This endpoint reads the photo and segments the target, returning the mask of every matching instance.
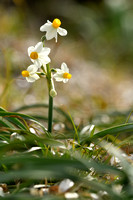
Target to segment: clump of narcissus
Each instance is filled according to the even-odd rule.
[[[61,25],[61,21],[57,18],[52,21],[51,23],[48,19],[46,23],[40,27],[40,31],[45,32],[47,34],[42,37],[42,41],[37,43],[35,46],[30,46],[28,49],[28,55],[33,64],[29,66],[26,70],[22,71],[22,76],[25,77],[28,82],[33,82],[39,79],[40,78],[46,78],[47,80],[48,89],[49,93],[49,102],[48,121],[48,131],[51,132],[52,128],[52,121],[53,103],[53,99],[57,94],[56,89],[55,91],[54,83],[53,79],[54,79],[59,82],[63,82],[66,83],[72,76],[69,72],[69,70],[66,63],[62,63],[61,65],[61,69],[55,68],[57,69],[50,68],[50,64],[51,60],[49,56],[51,49],[47,47],[44,47],[44,41],[45,39],[49,40],[53,38],[55,38],[56,43],[57,41],[57,35],[66,36],[68,31],[60,27]]]

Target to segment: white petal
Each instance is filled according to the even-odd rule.
[[[60,27],[58,27],[57,32],[60,34],[58,35],[65,36],[67,35],[67,30]]]
[[[51,61],[49,57],[47,56],[43,57],[40,57],[39,60],[42,64],[43,65],[47,64]]]
[[[60,82],[63,81],[63,74],[59,74],[57,73],[52,76],[54,77],[56,81]]]
[[[49,29],[50,26],[51,28],[51,24],[47,23],[45,24],[40,27],[40,31],[45,32],[43,31],[48,31]]]
[[[56,68],[57,75],[58,74],[63,74],[65,72],[63,70]],[[54,73],[54,75],[55,75],[55,74]]]
[[[48,19],[47,22],[48,24],[52,24]]]
[[[30,77],[26,77],[27,82],[33,82],[37,79],[33,79],[35,78],[28,76]]]
[[[63,78],[56,77],[58,78],[54,77],[57,82],[59,82],[63,81]]]
[[[40,77],[36,74],[33,74],[29,77],[36,79],[34,80],[38,80]]]
[[[51,50],[50,48],[44,47],[40,53],[39,54],[39,55],[42,54],[45,56],[49,54]]]
[[[36,45],[34,50],[36,51],[34,52],[38,52],[38,53],[42,51],[43,47],[43,43],[42,42],[38,42]]]
[[[57,36],[57,29],[52,26],[50,27],[49,28],[46,34],[46,39],[49,40],[53,38],[56,38]]]
[[[33,59],[34,64],[39,68],[42,66],[42,62],[38,59],[34,60]]]
[[[35,51],[34,48],[35,50],[34,46],[32,46],[28,48],[28,53],[29,57],[32,51],[33,53]]]
[[[28,72],[30,73],[34,73],[38,70],[38,66],[33,64],[34,65],[30,65],[27,69]]]
[[[59,78],[57,77],[62,78],[63,78],[63,73],[56,73],[52,76],[55,77]]]
[[[67,83],[69,79],[64,78],[63,81],[63,83]]]
[[[55,41],[57,44],[57,34],[56,32]]]
[[[61,71],[62,69],[64,73],[65,72],[69,73],[69,69],[66,64],[66,63],[63,62],[61,65]]]

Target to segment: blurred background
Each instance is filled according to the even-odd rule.
[[[40,30],[40,26],[44,24],[48,20],[52,21],[55,18],[59,18],[62,23],[61,27],[68,30],[68,35],[65,37],[58,37],[58,42],[56,45],[54,39],[46,42],[46,46],[51,48],[50,58],[52,59],[51,67],[60,68],[61,62],[66,62],[72,75],[72,79],[67,84],[59,83],[55,83],[58,95],[54,100],[54,105],[61,107],[72,114],[77,124],[83,121],[88,122],[96,113],[106,113],[111,111],[124,112],[132,110],[133,100],[133,38],[133,0],[43,0],[0,0],[0,105],[9,111],[16,109],[23,105],[29,105],[33,103],[48,103],[47,87],[45,79],[39,80],[32,84],[28,83],[21,75],[21,71],[27,68],[31,63],[27,53],[27,47],[36,45],[40,40],[43,34]],[[102,118],[103,122],[107,123],[109,119],[108,115],[103,114]]]

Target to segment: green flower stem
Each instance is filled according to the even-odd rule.
[[[48,117],[48,132],[52,133],[50,132],[52,132],[52,127],[53,113],[53,96],[52,98],[49,94],[49,104]]]
[[[48,116],[48,132],[52,133],[50,132],[52,132],[52,128],[53,114],[53,97],[50,96],[51,84],[52,86],[51,77],[51,72],[49,64],[46,65],[47,71],[47,77],[46,75],[47,79],[48,88],[49,96],[49,101]]]

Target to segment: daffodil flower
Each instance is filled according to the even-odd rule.
[[[70,80],[72,76],[69,72],[69,70],[66,64],[67,63],[62,63],[61,65],[61,69],[56,69],[56,72],[53,76],[57,82],[59,82],[63,81],[64,83],[68,82],[69,78]]]
[[[40,78],[36,73],[38,69],[38,67],[37,66],[33,64],[34,65],[30,65],[27,69],[27,70],[22,71],[22,76],[25,77],[28,82],[33,82],[39,79]]]
[[[50,48],[44,47],[43,48],[43,44],[42,42],[38,42],[35,46],[35,47],[33,46],[29,47],[28,50],[28,54],[32,62],[39,68],[43,65],[45,68],[46,64],[48,64],[50,62],[50,58],[48,56],[50,52]]]
[[[51,22],[48,20],[47,19],[47,23],[46,23],[40,27],[40,31],[44,32],[45,30],[46,32],[46,39],[48,40],[52,40],[50,39],[55,38],[56,43],[57,41],[57,33],[62,36],[66,36],[67,34],[67,30],[64,29],[60,27],[61,23],[61,22],[60,20],[56,18],[56,19],[53,20],[53,22]]]

